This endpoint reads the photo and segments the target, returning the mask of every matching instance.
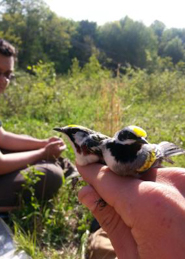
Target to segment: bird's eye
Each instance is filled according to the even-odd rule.
[[[129,139],[136,139],[136,137],[132,132],[126,131],[121,131],[118,136],[118,138],[121,142],[122,141]]]
[[[124,131],[121,131],[118,135],[118,139],[121,141],[125,140],[125,138],[126,140],[128,136],[128,132]]]

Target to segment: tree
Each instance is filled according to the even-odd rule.
[[[179,48],[182,43],[184,48],[185,46],[185,29],[181,29],[173,28],[164,31],[162,36],[161,41],[159,48],[159,55],[162,57],[167,55],[167,51],[169,56],[170,52],[166,50],[169,48],[169,42],[176,38],[181,40],[183,42],[179,43],[180,44],[178,48]],[[172,45],[176,44],[172,42]],[[175,47],[174,45],[173,49]],[[171,43],[170,44],[171,46]]]
[[[86,63],[87,63],[90,57],[94,54],[98,54],[98,51],[96,47],[97,35],[97,25],[95,22],[83,21],[85,20],[78,22],[76,28],[76,32],[73,36],[71,40],[72,48],[70,52],[70,55],[71,59],[76,58],[80,61],[79,62],[80,66],[82,66]]]
[[[31,64],[35,64],[39,59],[42,59],[43,55],[41,40],[41,32],[42,22],[44,21],[47,14],[49,10],[45,3],[41,0],[4,0],[0,2],[4,8],[4,14],[3,14],[0,22],[1,30],[1,35],[13,44],[18,48],[18,62],[19,66],[25,69],[27,65]]]
[[[148,28],[140,22],[135,22],[128,17],[127,17],[119,21],[112,23],[108,23],[100,28],[100,47],[105,50],[106,55],[112,59],[113,64],[117,64],[122,63],[120,64],[125,65],[128,63],[134,66],[144,68],[147,63],[147,52],[150,52],[151,56],[157,52],[157,41],[156,37],[151,29],[152,28]]]
[[[176,64],[177,63],[181,60],[185,60],[185,51],[182,41],[179,37],[177,37],[173,38],[171,41],[170,40],[167,44],[164,49],[164,51],[163,55],[166,56],[171,57],[173,62],[174,63]]]
[[[46,54],[50,61],[52,61],[55,63],[55,67],[57,72],[66,72],[69,68],[71,64],[71,61],[69,57],[69,51],[71,47],[71,38],[75,30],[75,28],[74,23],[66,19],[57,17],[54,13],[50,13],[50,14],[45,21],[44,25],[43,26],[43,43],[43,47]]]
[[[10,42],[17,47],[21,47],[22,43],[22,32],[25,30],[26,26],[24,17],[23,13],[23,9],[20,1],[18,0],[2,0],[4,1],[0,1],[1,10],[0,17],[0,37],[4,38]]]
[[[0,2],[3,4],[3,12],[1,17],[0,26],[1,30],[0,35],[19,48],[18,61],[19,67],[26,69],[27,66],[36,64],[39,60],[48,61],[54,61],[57,72],[62,72],[67,71],[70,65],[68,54],[70,47],[70,39],[73,26],[71,22],[65,19],[57,17],[42,0],[4,0]]]
[[[160,42],[164,31],[166,27],[165,24],[157,20],[155,20],[150,27],[151,27],[157,37],[159,42]]]

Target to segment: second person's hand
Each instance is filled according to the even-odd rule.
[[[66,146],[64,142],[60,139],[54,141],[52,141],[45,146],[44,151],[44,159],[49,160],[57,159],[61,154],[61,152],[65,150],[66,148]]]

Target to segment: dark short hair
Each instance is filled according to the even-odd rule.
[[[15,59],[17,52],[16,54],[16,49],[7,41],[3,39],[0,38],[0,54],[5,55],[3,56],[12,57],[12,55]]]

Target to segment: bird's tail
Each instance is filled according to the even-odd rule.
[[[164,157],[164,158],[168,158],[169,157],[178,155],[183,154],[185,154],[185,150],[179,147],[173,143],[169,142],[161,142],[159,145]]]

